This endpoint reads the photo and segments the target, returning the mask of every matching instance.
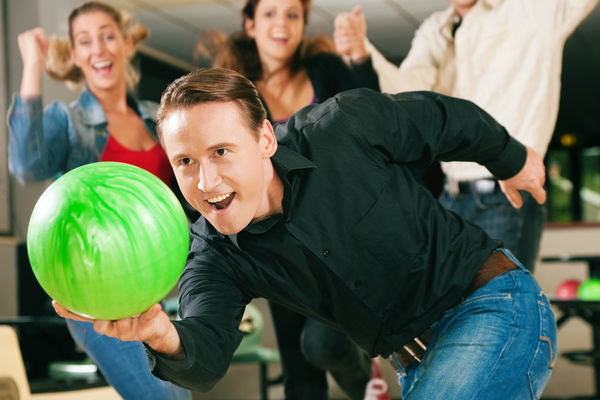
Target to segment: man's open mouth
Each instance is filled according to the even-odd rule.
[[[235,196],[235,192],[225,194],[217,196],[209,199],[207,199],[207,202],[211,204],[212,206],[218,210],[220,210],[226,208],[231,202]]]

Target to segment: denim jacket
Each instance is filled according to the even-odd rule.
[[[92,92],[85,88],[77,100],[67,105],[57,100],[43,109],[41,96],[26,100],[15,94],[7,115],[9,130],[9,170],[20,182],[42,180],[63,174],[73,169],[86,164],[99,161],[107,141],[109,133],[107,129],[108,121],[100,104]],[[126,99],[130,107],[137,111],[151,135],[157,139],[155,113],[158,105],[154,102],[137,100],[129,94]]]

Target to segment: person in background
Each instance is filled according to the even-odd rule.
[[[551,374],[556,354],[556,322],[550,303],[533,277],[498,240],[490,238],[482,229],[441,206],[426,187],[416,182],[406,165],[425,167],[436,160],[472,160],[486,166],[501,182],[502,189],[516,208],[523,204],[519,190],[529,191],[540,204],[546,200],[544,163],[536,152],[513,139],[501,125],[471,102],[430,92],[417,92],[389,95],[362,88],[343,92],[322,103],[310,105],[296,112],[287,123],[271,126],[254,84],[230,69],[211,68],[194,71],[172,83],[163,94],[157,116],[158,132],[186,200],[203,215],[191,226],[192,246],[179,286],[181,321],[171,321],[158,304],[136,317],[113,321],[93,320],[97,331],[126,340],[143,340],[155,375],[193,390],[208,391],[224,376],[243,335],[238,328],[247,303],[261,296],[342,331],[371,356],[390,356],[399,372],[404,400],[488,399],[539,399]],[[61,317],[91,321],[68,311],[55,301],[54,308]]]
[[[534,149],[544,157],[553,132],[558,113],[563,52],[565,41],[591,11],[599,0],[571,0],[557,1],[535,0],[449,0],[450,6],[427,17],[416,32],[409,52],[399,67],[387,61],[366,38],[366,23],[360,7],[355,7],[351,12],[341,14],[336,18],[334,38],[338,52],[354,59],[371,55],[383,91],[392,93],[416,90],[428,90],[472,101],[485,110],[506,127],[512,136]],[[538,204],[527,192],[523,194],[524,205],[520,210],[512,207],[499,188],[498,181],[483,167],[474,163],[453,162],[441,164],[446,180],[441,198],[442,204],[462,217],[483,227],[492,237],[502,239],[504,243],[530,271],[534,271],[546,215],[545,205]]]
[[[171,187],[174,175],[167,156],[156,139],[156,103],[137,99],[128,92],[137,84],[138,77],[128,60],[133,56],[136,44],[145,39],[149,32],[141,25],[130,26],[130,18],[107,4],[96,2],[87,2],[72,10],[69,16],[69,40],[49,39],[42,28],[35,28],[18,35],[18,41],[23,63],[23,71],[20,92],[14,95],[8,114],[9,136],[9,170],[21,182],[42,180],[55,177],[85,164],[101,161],[115,161],[133,164],[154,174]],[[90,323],[68,320],[67,325],[75,341],[97,365],[102,374],[124,399],[190,400],[192,394],[187,390],[156,378],[150,372],[142,342],[124,342],[95,332]],[[70,88],[80,89],[79,98],[68,105],[57,100],[43,109],[41,93],[41,78],[48,55],[47,72],[51,77],[65,81]]]
[[[220,31],[212,30],[199,40],[196,53],[197,57],[209,59],[214,67],[228,68],[243,74],[255,84],[266,107],[269,120],[274,124],[285,122],[294,112],[308,105],[321,102],[344,90],[363,87],[379,90],[378,80],[369,56],[348,65],[335,53],[335,47],[331,38],[324,35],[309,37],[304,36],[310,12],[310,0],[248,0],[242,8],[242,29],[228,37]],[[366,397],[365,388],[380,395],[374,399],[389,400],[387,384],[381,377],[379,365],[349,340],[343,333],[287,309],[273,302],[269,303],[282,362],[286,400],[305,399],[328,399],[328,386],[326,376],[327,370],[350,399],[361,400]]]

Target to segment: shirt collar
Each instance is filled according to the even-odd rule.
[[[104,125],[108,124],[106,116],[100,104],[94,94],[86,87],[84,87],[77,100],[78,106],[81,110],[81,116],[84,124],[93,126]],[[150,115],[140,106],[135,98],[131,95],[127,93],[127,103],[132,109],[136,110],[142,119],[145,120],[151,119]]]
[[[316,168],[315,164],[300,154],[284,147],[280,145],[271,159],[274,167],[284,186],[283,211],[283,215],[277,215],[247,226],[243,231],[253,234],[261,234],[269,230],[280,221],[288,216],[293,196],[292,185],[290,180],[292,172],[299,170]],[[237,247],[238,240],[237,236],[240,233],[228,236]]]
[[[440,32],[445,38],[449,40],[453,40],[453,36],[452,34],[453,28],[460,18],[455,12],[453,6],[449,6],[446,10],[442,11],[444,13],[442,19],[443,23],[440,27]],[[478,0],[473,7],[467,14],[467,16],[476,14],[483,10],[487,10],[495,8],[499,6],[504,0]]]

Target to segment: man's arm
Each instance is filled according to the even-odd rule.
[[[288,124],[303,131],[302,135],[286,135],[286,146],[293,148],[302,146],[301,140],[319,140],[323,146],[339,143],[341,133],[363,144],[364,151],[370,152],[373,158],[385,158],[388,163],[411,165],[416,168],[425,169],[435,161],[467,161],[476,162],[486,167],[498,180],[505,181],[504,190],[513,205],[519,207],[521,201],[517,190],[530,191],[539,203],[545,200],[543,185],[545,177],[543,163],[539,155],[510,136],[507,130],[482,109],[470,101],[454,98],[431,92],[412,92],[393,95],[358,89],[341,93],[325,103],[307,108],[295,114]]]
[[[388,61],[367,38],[367,28],[365,18],[359,6],[355,6],[352,11],[339,14],[334,21],[334,40],[338,54],[350,57],[351,60],[360,60],[371,56],[373,65],[379,77],[379,84],[382,92],[393,93],[416,90],[432,90],[438,79],[438,61],[434,60],[434,53],[443,58],[444,49],[435,48],[435,34],[439,28],[427,19],[417,30],[413,39],[410,51],[400,67]]]
[[[140,341],[145,344],[150,368],[153,374],[159,378],[194,391],[207,392],[225,375],[231,359],[229,353],[223,354],[217,340],[211,337],[206,338],[199,334],[195,328],[178,331],[175,325],[161,309],[160,304],[155,304],[147,311],[137,316],[121,319],[116,321],[94,320],[72,313],[57,303],[52,302],[56,312],[62,317],[80,321],[91,322],[97,332],[125,341]],[[188,344],[193,343],[198,345],[191,348],[191,355],[185,350],[184,341],[180,335],[186,335]],[[189,326],[195,323],[192,321],[175,321]],[[241,331],[235,341],[235,348],[239,344],[241,337]]]

